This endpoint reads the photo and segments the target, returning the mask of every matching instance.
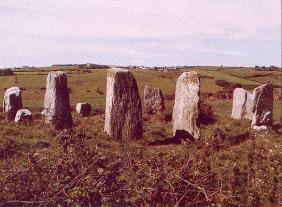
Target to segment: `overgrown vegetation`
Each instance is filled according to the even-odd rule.
[[[273,143],[268,140],[266,135],[259,135],[245,128],[245,124],[235,123],[229,123],[229,125],[216,126],[204,131],[203,139],[195,143],[186,142],[178,144],[147,146],[147,142],[129,143],[117,143],[106,137],[90,136],[88,130],[81,129],[59,132],[53,135],[54,145],[50,147],[37,147],[31,144],[25,149],[20,149],[18,141],[1,141],[1,152],[6,149],[5,157],[1,156],[0,203],[6,206],[52,206],[56,205],[67,206],[126,206],[199,206],[216,204],[256,206],[260,205],[281,204],[281,185],[282,173],[281,165],[282,161],[281,146]],[[15,160],[21,157],[21,161],[12,164],[8,161]]]

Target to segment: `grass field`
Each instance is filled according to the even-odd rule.
[[[104,110],[105,103],[106,69],[98,69],[85,73],[75,68],[68,69],[60,67],[58,68],[45,68],[39,71],[17,72],[15,76],[0,77],[0,101],[2,102],[5,89],[14,86],[21,87],[24,107],[33,110],[34,122],[27,125],[8,122],[1,113],[0,124],[0,204],[15,206],[59,205],[66,206],[83,206],[101,201],[105,206],[188,206],[220,204],[227,205],[281,205],[282,174],[281,131],[275,130],[268,134],[262,134],[250,130],[250,124],[247,120],[237,121],[231,120],[232,99],[206,98],[204,102],[212,107],[215,122],[201,125],[201,140],[195,143],[174,143],[166,142],[172,135],[171,117],[176,80],[183,71],[197,71],[201,76],[201,94],[223,92],[225,88],[217,85],[216,80],[224,80],[231,83],[237,83],[249,89],[268,82],[275,84],[274,118],[277,128],[281,117],[281,71],[257,71],[251,68],[190,67],[174,72],[139,70],[131,70],[137,80],[140,94],[143,100],[143,91],[145,84],[156,86],[162,90],[165,97],[166,110],[163,114],[151,115],[144,114],[144,139],[136,142],[119,143],[106,136],[103,131],[104,114],[93,111],[92,116],[82,118],[73,111],[74,127],[73,131],[56,131],[50,126],[46,124],[40,115],[43,105],[46,77],[49,70],[66,70],[70,92],[71,105],[74,109],[77,102],[89,102],[94,109]],[[66,141],[61,141],[62,136]]]
[[[175,89],[175,83],[179,75],[184,71],[190,71],[195,70],[200,74],[204,76],[201,80],[201,92],[215,92],[223,89],[215,84],[215,80],[224,80],[231,83],[240,83],[240,84],[254,87],[265,83],[270,82],[277,86],[281,86],[281,72],[277,71],[272,71],[268,72],[255,70],[250,68],[232,69],[216,68],[194,67],[175,72],[152,71],[144,70],[134,70],[132,71],[137,80],[141,96],[143,91],[144,85],[149,84],[161,88],[165,94],[173,94]],[[106,78],[106,69],[96,69],[89,73],[81,73],[70,71],[68,73],[68,78],[69,86],[71,89],[71,104],[75,105],[78,100],[91,102],[94,106],[103,107],[104,105]],[[16,85],[22,88],[24,88],[23,97],[26,107],[41,107],[45,91],[44,88],[46,83],[45,82],[48,70],[59,69],[57,67],[53,68],[46,68],[46,71],[41,70],[41,72],[15,72],[16,76],[0,77],[0,88],[1,92],[0,97],[1,102],[4,93],[4,89]],[[276,93],[280,94],[282,90],[276,90]]]

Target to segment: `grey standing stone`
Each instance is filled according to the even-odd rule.
[[[246,106],[245,110],[246,110],[244,114],[244,118],[251,120],[252,120],[253,114],[253,107],[254,103],[253,96],[251,92],[247,91]]]
[[[144,89],[144,104],[145,112],[150,113],[155,113],[163,111],[165,108],[163,96],[162,92],[160,89],[146,85]]]
[[[253,112],[252,114],[253,103],[252,94],[246,90],[242,88],[235,88],[233,92],[233,102],[232,113],[231,117],[234,119],[239,119],[246,118],[250,120],[252,120]]]
[[[44,99],[44,109],[42,113],[45,117],[46,122],[51,123],[57,129],[67,128],[72,127],[73,123],[72,118],[70,106],[69,93],[67,81],[67,77],[65,73],[61,71],[51,71],[53,72],[49,72],[47,77],[46,84],[46,91]]]
[[[175,98],[175,104],[173,110],[173,132],[174,136],[178,139],[200,139],[200,131],[198,123],[199,110],[200,98],[200,82],[198,74],[193,71],[191,72],[183,72],[181,76],[177,79]]]
[[[4,112],[6,112],[9,120],[14,120],[16,115],[17,111],[23,107],[22,105],[22,101],[21,90],[17,87],[12,87],[8,89],[7,89],[4,95],[3,106]]]
[[[134,77],[128,70],[116,68],[108,69],[107,80],[106,105],[105,114],[105,123],[104,130],[107,134],[115,139],[120,140],[134,140],[142,138],[143,132],[142,110],[140,97],[139,95],[137,83]]]
[[[271,127],[273,123],[273,85],[271,84],[264,84],[254,89],[253,94],[254,105],[253,108],[253,114],[252,123],[251,125],[254,129],[254,126],[262,126],[262,125],[266,126]]]
[[[77,113],[82,115],[83,116],[89,116],[91,111],[91,105],[88,103],[77,103],[76,107],[76,111]]]
[[[15,117],[15,121],[16,123],[27,122],[31,122],[33,121],[32,112],[30,110],[26,109],[21,109],[19,110],[18,110]]]

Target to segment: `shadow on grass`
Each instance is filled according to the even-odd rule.
[[[157,140],[153,142],[150,142],[149,145],[150,146],[167,145],[174,144],[181,144],[181,140],[174,137],[169,137],[169,138],[162,140]]]
[[[187,142],[187,140],[192,142],[193,140],[194,142],[194,139],[192,135],[186,131],[184,130],[177,130],[175,135],[174,137],[170,137],[166,139],[162,140],[158,140],[150,143],[148,144],[152,146],[160,145],[164,145],[177,144],[181,144],[182,142],[182,141],[186,140]]]

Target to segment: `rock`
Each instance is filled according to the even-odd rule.
[[[234,119],[240,119],[245,118],[251,120],[252,120],[253,113],[252,112],[253,103],[252,94],[246,90],[242,88],[235,88],[233,92],[233,104],[232,113],[231,117]]]
[[[4,112],[6,112],[9,120],[14,120],[16,115],[17,111],[23,107],[22,105],[22,101],[21,90],[17,87],[12,87],[8,89],[7,89],[4,95],[3,106]]]
[[[106,105],[105,112],[105,123],[104,130],[107,134],[115,139],[120,140],[134,140],[142,138],[143,132],[142,109],[137,83],[134,77],[128,70],[116,68],[108,69],[107,80]]]
[[[253,97],[254,103],[252,112],[253,112],[252,124],[251,125],[252,127],[256,125],[259,126],[265,125],[266,126],[271,127],[273,123],[273,85],[271,84],[264,84],[254,89],[253,93]]]
[[[30,110],[26,109],[21,109],[19,110],[18,110],[15,117],[15,121],[16,123],[27,122],[31,122],[33,121],[32,112]]]
[[[248,91],[247,90],[246,106],[244,116],[244,118],[251,120],[252,120],[253,114],[253,110],[252,112],[253,108],[254,102],[252,93]]]
[[[68,87],[67,82],[67,77],[65,73],[61,71],[51,71],[53,72],[49,72],[47,77],[46,84],[46,91],[44,101],[44,109],[42,113],[45,117],[46,122],[51,124],[57,129],[67,128],[72,127],[73,123],[71,113],[71,112]]]
[[[198,121],[199,112],[200,96],[200,86],[199,75],[194,71],[192,72],[183,72],[181,76],[177,79],[175,98],[175,104],[173,110],[173,133],[176,139],[200,139],[200,131]]]
[[[88,103],[77,103],[76,107],[76,111],[77,113],[82,115],[83,116],[89,116],[91,111],[91,105]]]
[[[160,89],[152,87],[146,85],[144,89],[144,104],[145,112],[150,114],[151,113],[155,113],[163,111],[165,107],[164,102],[164,100],[162,92]]]
[[[251,127],[253,128],[251,129],[253,129],[260,132],[269,132],[270,130],[270,128],[264,125],[259,126],[255,125]]]

